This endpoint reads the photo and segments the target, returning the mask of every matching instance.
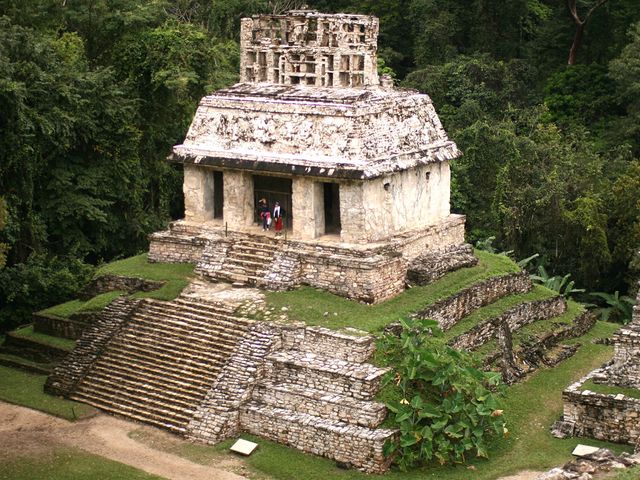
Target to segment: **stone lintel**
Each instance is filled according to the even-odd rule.
[[[365,180],[377,178],[421,165],[446,161],[456,158],[461,155],[452,141],[429,150],[419,151],[409,155],[394,156],[374,162],[348,164],[307,158],[280,159],[263,156],[238,155],[220,156],[208,154],[194,149],[181,146],[174,147],[174,152],[167,157],[168,162],[189,165],[196,165],[233,170],[241,170],[259,173],[267,173],[290,176],[298,176],[352,180]]]

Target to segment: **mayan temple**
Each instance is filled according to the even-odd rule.
[[[197,278],[172,301],[121,296],[101,312],[78,340],[75,348],[47,379],[46,391],[92,405],[105,411],[160,427],[192,440],[213,444],[246,431],[374,474],[386,471],[392,459],[383,455],[384,443],[397,438],[397,431],[380,427],[386,416],[386,405],[374,399],[388,370],[368,363],[375,349],[375,337],[365,332],[345,332],[255,315],[265,289],[284,290],[307,284],[363,303],[377,303],[403,292],[407,281],[425,285],[451,270],[478,262],[464,239],[464,216],[450,214],[450,161],[461,154],[445,133],[428,95],[394,89],[390,79],[379,80],[376,59],[378,20],[369,16],[293,11],[285,15],[266,15],[241,20],[241,83],[202,98],[183,144],[175,146],[169,160],[184,166],[185,218],[151,237],[149,261],[194,263]],[[275,225],[269,225],[265,211],[276,218]]]
[[[407,272],[416,256],[429,254],[434,266],[460,254],[464,238],[464,217],[450,213],[450,161],[461,154],[448,138],[427,95],[394,89],[390,79],[379,79],[376,67],[378,19],[369,16],[293,11],[285,15],[267,15],[241,20],[241,83],[203,97],[183,144],[175,146],[169,160],[184,165],[185,219],[172,223],[170,230],[152,235],[150,253],[151,261],[198,263],[197,272],[210,279],[280,290],[307,284],[367,303],[377,303],[403,291]],[[257,210],[262,198],[271,210],[277,201],[285,211],[283,236],[263,233]]]

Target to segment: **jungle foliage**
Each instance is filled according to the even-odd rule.
[[[499,373],[481,371],[469,354],[451,348],[441,339],[442,333],[435,320],[400,320],[400,335],[386,334],[379,344],[382,354],[377,355],[392,369],[388,376],[386,390],[392,389],[394,399],[387,402],[394,428],[399,428],[399,440],[385,444],[385,455],[394,455],[394,461],[404,470],[422,465],[431,461],[437,461],[441,464],[452,463],[464,463],[469,455],[487,457],[490,439],[508,434],[498,402],[505,389]]]
[[[320,10],[374,14],[380,17],[380,56],[386,69],[393,71],[399,84],[430,94],[446,129],[466,155],[453,164],[453,208],[468,215],[470,241],[494,237],[496,246],[522,259],[538,252],[550,275],[571,274],[577,288],[628,294],[640,272],[640,0],[608,0],[588,15],[598,0],[513,0],[199,0],[0,0],[0,198],[0,263],[7,256],[0,278],[0,330],[27,320],[29,311],[67,300],[95,264],[144,251],[148,234],[182,215],[181,172],[163,162],[172,145],[182,141],[200,96],[237,80],[239,18],[258,12],[277,12],[304,4]]]

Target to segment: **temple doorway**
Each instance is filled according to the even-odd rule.
[[[256,209],[255,216],[255,222],[260,224],[261,222],[257,208],[259,200],[264,198],[267,202],[270,211],[272,212],[276,201],[280,203],[282,209],[284,207],[285,214],[283,218],[284,228],[291,230],[293,222],[292,211],[292,180],[288,178],[255,175],[253,178],[254,182],[254,205]]]
[[[324,207],[325,229],[325,234],[331,234],[340,233],[341,229],[340,209],[339,184],[335,183],[324,183]]]
[[[214,218],[219,219],[223,219],[223,206],[224,202],[223,189],[223,172],[215,171],[213,172],[214,188]]]

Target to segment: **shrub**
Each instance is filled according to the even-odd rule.
[[[380,356],[392,369],[387,379],[386,389],[394,390],[389,396],[395,398],[386,404],[391,413],[391,420],[400,431],[399,441],[385,444],[385,455],[395,455],[395,461],[403,470],[420,465],[435,458],[442,464],[464,462],[468,452],[475,452],[476,456],[487,457],[488,440],[493,436],[507,433],[502,413],[498,406],[498,397],[504,393],[504,386],[498,373],[480,371],[471,356],[451,348],[442,341],[437,322],[430,320],[401,321],[402,329],[400,335],[386,334],[380,342]]]

